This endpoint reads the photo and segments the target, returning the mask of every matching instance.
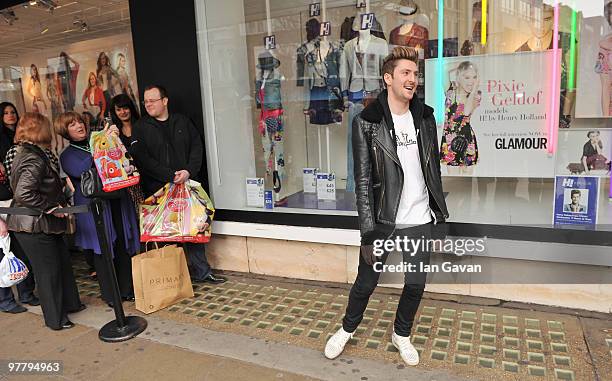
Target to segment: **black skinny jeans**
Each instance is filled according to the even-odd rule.
[[[354,332],[362,320],[370,297],[378,284],[381,273],[374,270],[374,266],[368,265],[360,254],[357,278],[350,291],[347,308],[343,320],[343,329],[347,332]],[[423,295],[426,279],[426,273],[420,272],[405,273],[404,285],[396,313],[394,325],[394,331],[400,336],[406,337],[410,335],[416,313]],[[405,236],[416,239],[424,236],[426,240],[431,234],[431,223],[410,229],[396,230],[390,240],[398,236],[403,238]],[[419,252],[413,256],[403,251],[403,262],[415,265],[417,270],[421,264],[429,264],[429,253]],[[386,263],[390,253],[386,252],[380,257],[382,264]],[[383,268],[379,264],[377,268]]]

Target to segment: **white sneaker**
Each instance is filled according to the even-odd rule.
[[[324,353],[326,358],[330,359],[334,359],[340,355],[344,349],[348,341],[353,337],[354,333],[345,332],[342,327],[327,341]]]
[[[419,355],[417,351],[410,341],[410,337],[404,337],[400,336],[393,332],[392,337],[392,344],[398,349],[402,359],[406,364],[410,366],[416,366],[419,362]]]

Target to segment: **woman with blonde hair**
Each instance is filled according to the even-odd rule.
[[[477,67],[469,61],[464,61],[455,69],[450,71],[456,73],[455,81],[451,80],[449,88],[446,94],[444,127],[440,147],[441,164],[446,165],[450,174],[471,174],[473,166],[477,164],[479,157],[476,136],[471,124],[471,115],[480,104],[481,94],[479,87],[479,76]]]
[[[50,328],[56,330],[72,328],[74,324],[69,320],[67,314],[83,309],[79,296],[71,265],[69,251],[62,237],[67,229],[66,214],[56,212],[57,209],[67,205],[59,170],[53,163],[47,150],[51,144],[52,134],[49,120],[42,115],[34,113],[26,113],[19,121],[14,140],[19,145],[12,166],[10,181],[14,194],[12,206],[27,208],[39,212],[40,216],[18,215],[10,215],[7,220],[8,230],[12,231],[28,257],[33,268],[45,323]]]

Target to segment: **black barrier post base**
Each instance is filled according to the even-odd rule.
[[[107,268],[111,277],[113,293],[113,303],[116,320],[111,321],[102,327],[99,332],[99,337],[102,341],[109,342],[119,342],[128,340],[143,332],[147,326],[147,322],[144,318],[136,316],[125,316],[110,248],[103,217],[104,209],[104,205],[101,199],[96,198],[91,201],[91,209],[94,219],[101,250],[104,257]]]
[[[124,326],[120,327],[118,324],[118,320],[114,320],[104,325],[99,332],[99,337],[102,341],[109,342],[120,342],[128,340],[142,333],[147,327],[147,322],[144,318],[137,316],[128,316],[124,318]]]

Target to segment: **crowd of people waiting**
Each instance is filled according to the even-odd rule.
[[[61,212],[61,207],[84,205],[92,201],[81,192],[81,174],[95,166],[89,143],[92,118],[85,113],[65,112],[55,117],[53,123],[46,117],[37,113],[25,113],[21,118],[14,104],[2,102],[0,109],[0,205],[26,208],[41,213],[37,216],[12,214],[0,216],[0,236],[10,235],[12,252],[26,264],[31,274],[16,286],[19,304],[10,288],[0,288],[0,311],[13,314],[28,311],[23,305],[41,306],[46,326],[55,330],[67,329],[74,326],[67,316],[86,308],[80,299],[72,268],[71,252],[77,251],[83,254],[90,267],[90,276],[99,282],[102,301],[113,306],[111,274],[105,265],[91,212],[70,216]],[[143,105],[148,115],[140,117],[138,110],[130,98],[123,94],[113,97],[109,110],[112,122],[104,126],[104,132],[118,135],[137,165],[141,178],[140,184],[123,190],[120,198],[105,200],[104,219],[107,234],[112,242],[111,249],[122,301],[134,301],[131,258],[142,250],[139,231],[139,204],[168,182],[183,183],[191,179],[197,180],[202,163],[203,147],[201,136],[190,119],[183,115],[168,112],[168,93],[163,86],[153,85],[145,88]],[[206,257],[204,244],[188,243],[183,245],[189,264],[189,270],[193,282],[224,283],[226,279],[213,273]],[[56,156],[51,143],[57,140],[57,134],[70,143]]]

